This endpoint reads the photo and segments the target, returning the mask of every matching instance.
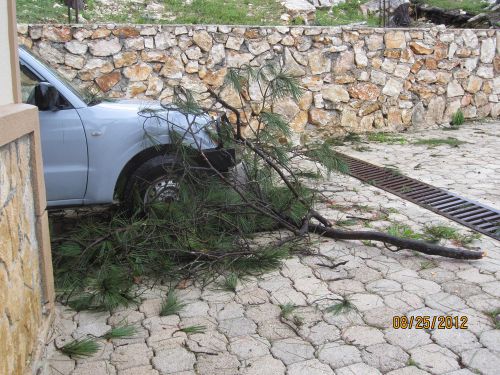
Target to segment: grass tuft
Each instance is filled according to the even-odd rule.
[[[458,147],[459,145],[467,143],[468,142],[461,141],[453,137],[449,137],[445,139],[440,138],[428,139],[422,139],[415,142],[413,143],[416,145],[426,145],[431,148],[443,145],[447,145],[451,147]]]
[[[395,223],[386,229],[387,233],[393,236],[409,239],[421,239],[421,234],[417,233],[407,225],[403,224]]]
[[[474,241],[480,238],[479,233],[460,234],[457,229],[443,225],[435,225],[433,226],[426,226],[424,229],[424,239],[430,242],[437,243],[441,242],[443,240],[450,240],[454,241],[458,244],[464,246],[471,244]]]
[[[279,306],[281,310],[280,315],[282,318],[287,319],[297,308],[297,306],[291,303],[285,303],[287,304],[279,305]]]
[[[493,310],[484,312],[485,314],[486,315],[492,319],[495,329],[500,329],[500,319],[497,319],[497,316],[500,315],[500,308],[498,308]]]
[[[407,143],[406,139],[403,137],[394,134],[382,132],[378,132],[376,133],[372,133],[368,134],[368,140],[372,142],[382,143],[395,144],[403,144]]]
[[[461,109],[458,109],[452,116],[451,124],[452,126],[457,127],[463,124],[465,120],[464,115]]]
[[[333,315],[337,315],[348,312],[357,310],[356,306],[350,302],[350,300],[346,298],[343,299],[343,300],[326,308],[325,312],[329,313],[332,313]]]
[[[85,338],[83,339],[75,340],[65,345],[61,348],[59,350],[66,355],[73,358],[83,358],[91,356],[99,351],[100,345],[95,339],[89,338]]]
[[[182,310],[185,306],[185,304],[179,301],[175,293],[176,292],[170,291],[167,295],[167,297],[161,305],[160,316],[167,316],[176,314]]]
[[[423,270],[435,268],[437,266],[433,261],[429,260],[428,261],[424,261],[420,263],[420,270]]]

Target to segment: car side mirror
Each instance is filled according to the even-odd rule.
[[[58,105],[60,96],[58,91],[52,84],[45,82],[40,82],[35,86],[34,91],[34,104],[38,107],[40,111],[45,111],[50,110],[54,111],[59,109]]]

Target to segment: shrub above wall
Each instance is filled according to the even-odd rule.
[[[306,92],[298,104],[287,100],[277,104],[275,110],[287,118],[295,131],[327,135],[339,135],[348,132],[392,131],[415,127],[421,128],[449,122],[453,115],[460,107],[466,118],[498,117],[500,110],[500,31],[447,29],[443,26],[426,29],[387,29],[340,27],[291,27],[108,25],[67,26],[63,25],[18,25],[20,42],[45,59],[67,78],[83,86],[96,84],[110,97],[158,98],[168,100],[172,95],[172,87],[179,84],[196,92],[201,100],[208,100],[207,87],[217,88],[221,86],[228,68],[244,64],[259,66],[272,58],[280,58],[290,73],[298,77]],[[238,106],[239,101],[235,92],[226,87],[222,95],[229,103]],[[258,89],[249,91],[250,98],[258,99]]]

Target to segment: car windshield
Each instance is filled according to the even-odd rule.
[[[101,98],[97,95],[91,92],[90,90],[79,87],[67,79],[54,69],[45,61],[41,57],[33,55],[30,51],[25,48],[22,49],[32,56],[52,74],[59,80],[75,95],[89,106],[97,104],[101,101]]]

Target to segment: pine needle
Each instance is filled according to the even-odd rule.
[[[59,350],[63,353],[70,357],[75,358],[83,358],[91,356],[99,351],[100,345],[95,339],[89,338],[85,338],[83,339],[75,340],[65,345],[61,348]]]
[[[185,332],[183,333],[189,334],[204,333],[206,330],[206,326],[202,325],[192,325],[194,326],[189,326],[181,328],[177,331]]]
[[[108,331],[103,335],[101,337],[104,339],[109,340],[121,338],[129,338],[134,336],[137,332],[137,330],[135,326],[131,325],[122,325],[113,328]]]
[[[180,302],[177,297],[174,291],[170,291],[167,296],[167,297],[161,305],[160,316],[167,316],[176,314],[182,310],[185,306],[185,304]]]

